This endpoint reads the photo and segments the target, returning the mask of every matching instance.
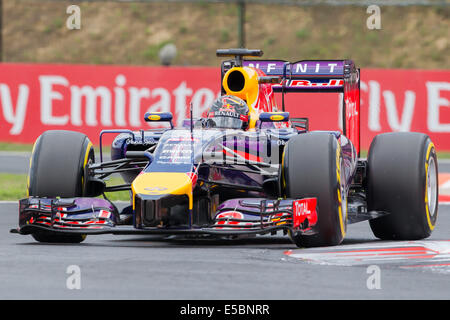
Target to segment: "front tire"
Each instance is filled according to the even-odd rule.
[[[94,150],[92,144],[86,135],[77,132],[60,130],[52,130],[45,132],[36,140],[31,157],[28,178],[28,195],[39,197],[55,197],[70,198],[83,196],[84,169],[89,161],[94,161]],[[81,234],[67,235],[56,234],[48,231],[42,231],[32,234],[33,238],[39,242],[76,243],[82,242],[87,236]]]
[[[376,210],[388,212],[388,215],[369,221],[371,229],[376,237],[385,240],[417,240],[429,237],[436,224],[438,207],[438,171],[435,147],[427,135],[419,133],[405,132],[407,133],[389,133],[377,135],[371,143],[368,159],[368,174],[367,178],[368,186],[368,210]]]
[[[341,169],[343,161],[341,149],[338,141],[332,134],[312,132],[298,135],[290,139],[284,150],[282,168],[283,175],[282,182],[287,197],[295,199],[310,197],[317,197],[317,203],[318,221],[316,226],[317,234],[313,235],[291,235],[291,239],[297,246],[310,247],[339,245],[345,237],[347,221],[347,209],[346,192],[344,188],[345,180]]]

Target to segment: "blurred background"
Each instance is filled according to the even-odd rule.
[[[98,137],[102,129],[145,129],[152,126],[142,120],[145,111],[171,111],[177,125],[190,116],[187,107],[192,101],[195,117],[201,116],[220,92],[220,59],[215,56],[216,49],[242,47],[264,50],[263,58],[291,61],[314,59],[352,59],[361,70],[361,145],[364,158],[374,135],[391,131],[417,131],[429,134],[436,146],[440,159],[450,159],[450,0],[255,0],[173,0],[167,1],[145,0],[89,0],[84,1],[38,0],[0,0],[0,199],[16,199],[25,196],[29,157],[35,140],[45,130],[62,129],[79,131],[87,134],[96,147],[98,157]],[[311,130],[339,130],[342,98],[339,94],[307,94],[286,95],[287,110],[295,117],[309,117]],[[450,199],[450,163],[440,177],[441,193]]]
[[[433,0],[369,1],[324,0],[308,1],[259,0],[236,1],[193,0],[163,1],[146,0],[136,1],[102,0],[81,1],[3,0],[2,28],[3,42],[3,61],[8,62],[160,65],[159,50],[166,44],[173,43],[177,49],[177,55],[172,64],[184,66],[218,66],[215,49],[241,46],[241,34],[246,47],[263,49],[265,56],[291,61],[308,58],[323,59],[342,57],[355,60],[361,68],[408,68],[433,69],[450,68],[450,25],[448,1]],[[66,8],[74,3],[81,9],[81,29],[73,31],[66,27]],[[366,11],[369,5],[379,3],[381,10],[381,30],[367,29],[367,20],[370,15]],[[243,21],[245,30],[240,30]]]

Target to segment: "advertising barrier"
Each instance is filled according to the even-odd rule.
[[[220,69],[211,67],[155,67],[91,65],[39,64],[0,64],[0,142],[32,143],[43,131],[53,129],[78,131],[87,134],[94,144],[98,144],[99,132],[104,129],[130,129],[135,130],[152,128],[156,124],[144,122],[144,113],[149,112],[173,112],[175,126],[180,126],[185,118],[189,118],[189,104],[192,103],[194,117],[202,116],[216,97],[220,94]],[[368,149],[370,142],[376,134],[393,131],[416,131],[428,134],[435,144],[438,151],[450,151],[450,70],[361,69],[361,149]],[[339,129],[342,99],[337,93],[288,93],[285,100],[287,109],[293,117],[309,117],[311,130],[330,130]],[[277,94],[279,103],[281,110],[281,94]]]

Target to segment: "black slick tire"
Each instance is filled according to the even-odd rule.
[[[84,168],[89,161],[94,161],[94,150],[92,144],[86,135],[78,132],[59,130],[51,130],[45,132],[36,140],[30,161],[30,167],[28,177],[28,195],[39,197],[53,197],[70,198],[83,196],[83,190]],[[31,234],[38,242],[78,243],[84,240],[86,236],[82,234],[65,235],[57,234],[46,231]]]
[[[390,214],[369,221],[371,229],[376,237],[385,240],[417,240],[429,237],[436,224],[438,207],[438,172],[436,152],[435,148],[429,137],[421,133],[405,132],[378,134],[373,140],[370,147],[368,158],[367,193],[368,210],[372,210],[388,212]]]
[[[345,191],[342,187],[344,183],[341,170],[342,162],[342,152],[338,141],[334,135],[327,133],[311,132],[298,135],[288,141],[283,154],[282,173],[282,187],[287,198],[298,199],[309,197],[317,197],[317,202],[318,221],[315,229],[319,232],[314,235],[291,235],[291,239],[297,246],[304,247],[331,246],[340,244],[345,236],[346,228],[347,204]]]

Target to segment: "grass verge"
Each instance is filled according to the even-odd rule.
[[[31,152],[33,147],[33,144],[24,144],[14,143],[4,142],[0,142],[0,151],[22,152]]]
[[[31,153],[33,148],[33,144],[22,144],[18,143],[0,142],[0,151],[13,152],[27,152]],[[103,155],[104,154],[109,155],[111,151],[111,150],[110,146],[106,146],[102,148]],[[100,151],[99,146],[94,146],[94,149],[96,157],[99,157]]]
[[[438,151],[437,154],[437,158],[442,160],[443,159],[450,159],[450,152],[446,151]],[[361,150],[360,154],[360,158],[367,158],[368,152],[368,150]]]
[[[27,174],[20,174],[0,173],[0,200],[6,200],[11,201],[18,200],[22,198],[26,197],[27,181]]]
[[[26,197],[27,183],[27,174],[20,174],[0,173],[0,201],[18,201],[18,200]],[[130,197],[128,191],[120,191],[116,192],[105,193],[109,200],[114,201],[129,201]],[[122,179],[118,177],[113,177],[107,181],[107,185],[117,185],[123,183]]]

